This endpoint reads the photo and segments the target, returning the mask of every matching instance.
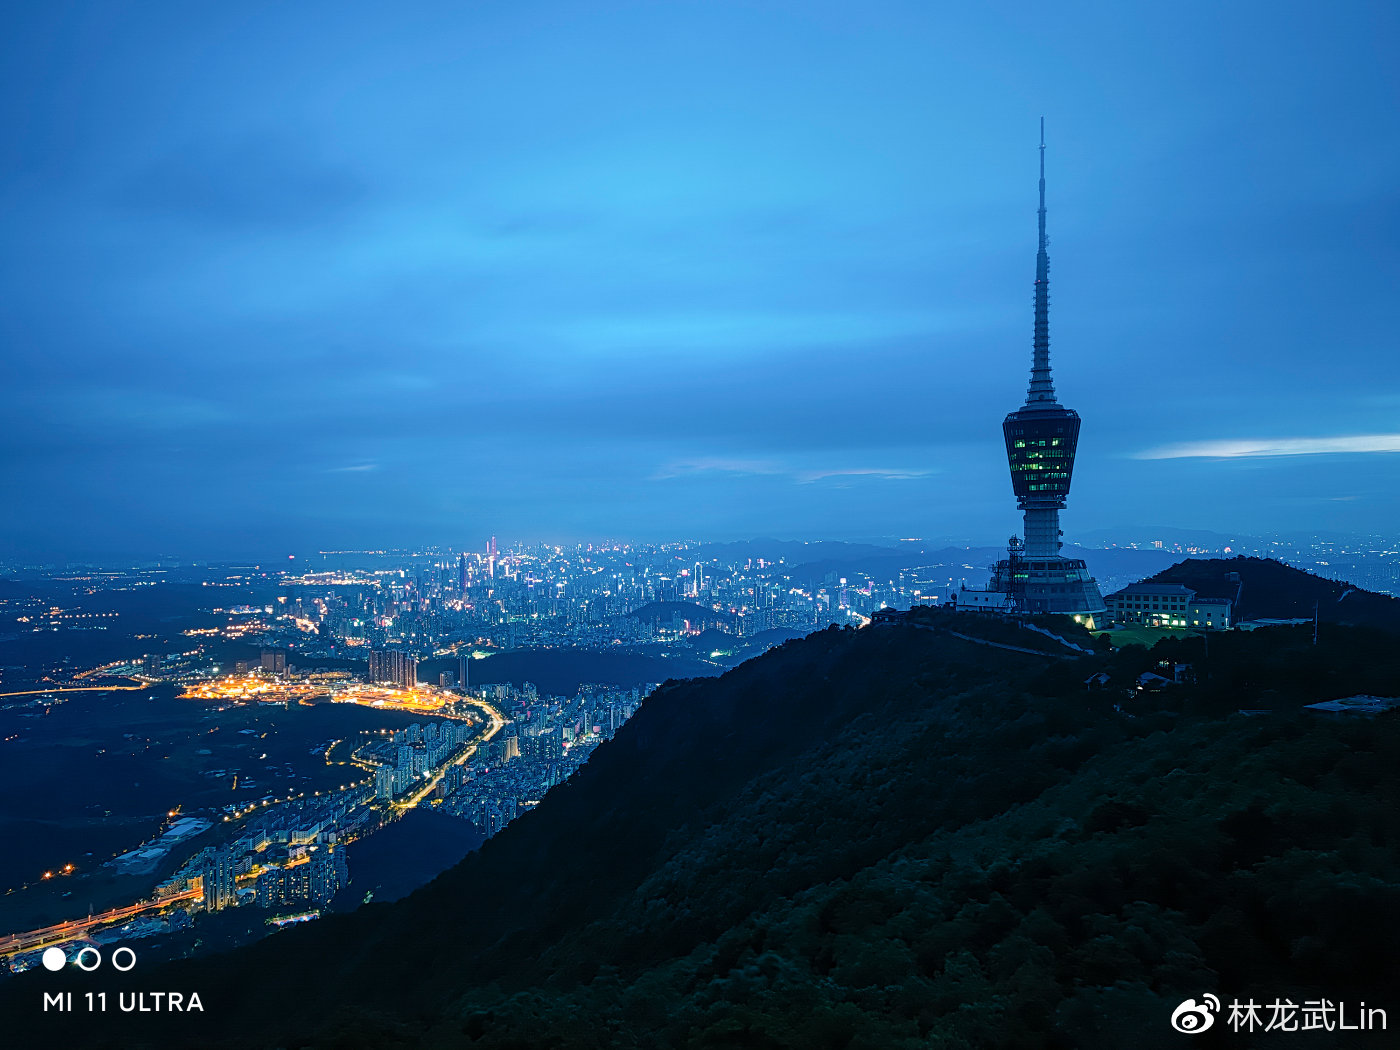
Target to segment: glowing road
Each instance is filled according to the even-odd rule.
[[[200,898],[201,890],[192,889],[164,898],[143,901],[31,931],[0,937],[0,958],[83,937],[95,927],[121,922],[147,911],[158,910]],[[440,767],[414,791],[389,804],[393,817],[401,816],[430,796],[451,766],[465,763],[473,757],[481,744],[489,741],[505,727],[505,717],[497,708],[484,700],[453,695],[453,701],[477,707],[485,716],[487,725],[483,733],[459,755]],[[376,696],[375,700],[362,699],[356,702],[442,717],[445,713],[428,707],[432,702],[386,701]],[[139,689],[145,686],[105,686],[98,689]],[[240,882],[252,881],[252,875],[239,877]],[[308,859],[303,857],[290,862],[289,866]]]
[[[423,785],[404,797],[391,803],[391,809],[397,815],[415,807],[433,791],[451,766],[465,763],[474,755],[481,744],[487,742],[504,727],[505,719],[501,712],[486,701],[470,697],[466,697],[459,700],[481,709],[486,715],[488,722],[487,730],[458,757],[440,767]]]
[[[201,891],[192,889],[162,899],[143,901],[79,919],[70,920],[37,930],[0,937],[0,957],[11,955],[19,952],[38,949],[51,944],[71,940],[85,935],[91,928],[125,920],[146,911],[164,908],[177,903],[199,898]]]
[[[8,692],[0,693],[0,697],[7,697],[59,693],[105,691],[139,691],[149,688],[148,684],[143,684],[137,685],[122,685],[88,686],[76,687],[72,686],[52,687],[45,689],[38,689]]]

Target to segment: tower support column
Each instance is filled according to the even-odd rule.
[[[1027,508],[1024,512],[1024,522],[1025,556],[1029,558],[1057,556],[1061,550],[1059,511],[1055,508]]]

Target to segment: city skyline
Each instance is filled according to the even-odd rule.
[[[0,429],[5,489],[20,508],[0,530],[0,543],[19,558],[133,556],[248,557],[336,547],[408,547],[486,533],[522,539],[958,536],[1000,541],[1019,524],[1005,497],[997,419],[1017,392],[1031,333],[1026,314],[1035,121],[1044,113],[1056,153],[1057,370],[1089,422],[1064,538],[1133,524],[1231,531],[1384,531],[1395,515],[1400,367],[1388,352],[1397,180],[1395,13],[1377,4],[1327,19],[1300,5],[1243,5],[1205,12],[1064,11],[1032,28],[1001,12],[940,14],[905,5],[786,12],[729,6],[466,12],[425,5],[386,26],[365,7],[262,9],[188,20],[159,5],[122,20],[88,8],[25,11],[8,44],[0,200],[11,235],[0,248],[10,401]]]

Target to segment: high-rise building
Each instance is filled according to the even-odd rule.
[[[1069,614],[1092,625],[1106,616],[1103,599],[1083,560],[1062,557],[1059,514],[1067,504],[1080,429],[1080,415],[1058,403],[1051,378],[1048,319],[1048,240],[1046,230],[1044,121],[1041,126],[1037,261],[1035,284],[1032,369],[1026,403],[1004,419],[1003,434],[1013,487],[1024,522],[1024,539],[1011,537],[1007,558],[999,560],[986,590],[960,589],[956,600],[960,608]]]
[[[264,870],[258,877],[256,881],[256,890],[255,903],[258,907],[271,908],[281,905],[285,900],[285,883],[283,870],[279,867],[271,867]]]
[[[457,568],[457,582],[459,595],[464,595],[467,589],[468,575],[468,561],[465,553],[462,553],[459,557]]]
[[[417,658],[397,650],[372,650],[369,656],[369,681],[374,684],[392,685],[402,689],[412,689],[417,686]]]
[[[328,845],[321,845],[314,848],[310,854],[308,882],[309,897],[314,902],[321,904],[329,903],[346,880],[342,877],[345,870],[344,859],[344,850]]]
[[[310,896],[309,874],[309,867],[306,863],[293,866],[289,866],[284,869],[284,900],[300,900]]]
[[[202,888],[202,902],[207,911],[216,911],[237,903],[237,892],[233,852],[225,846],[208,850],[201,868]]]
[[[261,668],[274,674],[284,674],[286,669],[286,652],[279,650],[262,650],[260,663]]]
[[[376,798],[383,800],[392,799],[394,792],[394,766],[382,765],[375,769],[374,781],[375,793]]]
[[[562,731],[556,729],[549,732],[540,734],[537,739],[536,757],[546,760],[557,760],[563,756],[562,741]]]

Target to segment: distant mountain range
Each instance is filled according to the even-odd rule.
[[[749,558],[784,562],[784,570],[799,586],[822,587],[844,576],[853,581],[863,575],[879,581],[897,580],[901,572],[912,572],[923,580],[939,576],[955,585],[964,578],[972,586],[983,586],[994,562],[1006,556],[1005,547],[981,546],[949,546],[927,547],[915,540],[886,546],[866,543],[819,542],[809,543],[760,539],[729,544],[710,544],[695,548],[699,560],[712,558],[728,561]],[[1109,586],[1116,587],[1172,564],[1177,556],[1165,551],[1127,548],[1088,548],[1067,546],[1065,556],[1083,558],[1092,572]]]

